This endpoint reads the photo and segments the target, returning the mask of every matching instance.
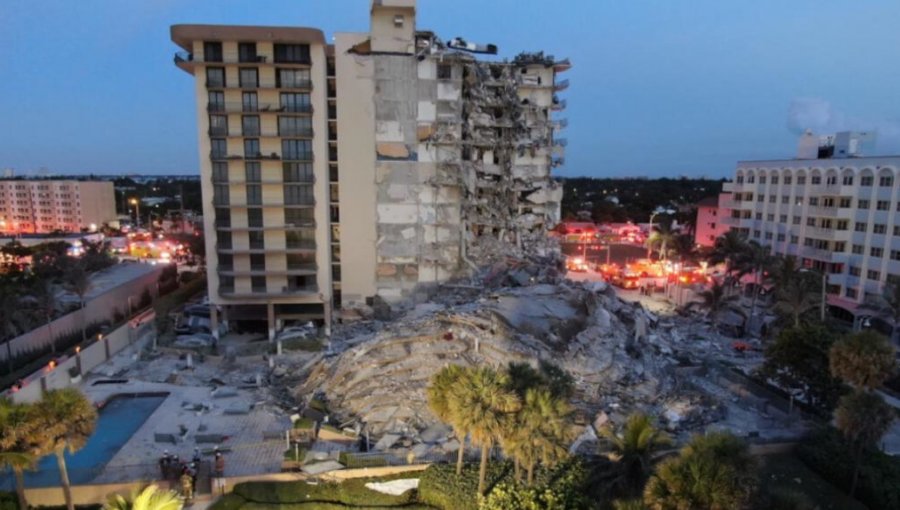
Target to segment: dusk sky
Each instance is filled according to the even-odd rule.
[[[821,133],[847,129],[879,130],[878,154],[900,154],[900,0],[757,0],[740,2],[717,0],[598,0],[539,2],[530,0],[418,0],[418,28],[433,30],[444,39],[460,36],[474,42],[498,44],[501,57],[512,57],[521,50],[540,50],[571,59],[574,67],[563,75],[572,85],[562,95],[569,103],[562,116],[568,119],[566,164],[557,175],[620,176],[730,176],[737,160],[792,158],[798,132],[807,126]],[[169,40],[169,25],[181,23],[282,25],[320,27],[329,39],[334,32],[367,31],[369,0],[77,0],[0,0],[0,168],[13,168],[20,173],[46,166],[52,173],[199,173],[193,80],[171,62],[177,47]]]

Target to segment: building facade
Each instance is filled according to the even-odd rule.
[[[417,29],[415,0],[373,0],[369,32],[335,34],[333,46],[325,44],[322,31],[306,28],[175,25],[171,38],[186,51],[175,58],[177,65],[195,76],[211,301],[225,307],[228,318],[259,317],[264,307],[271,334],[282,320],[330,317],[332,307],[410,302],[442,282],[511,249],[526,250],[559,220],[562,189],[550,176],[552,167],[562,164],[563,141],[554,136],[566,123],[551,116],[566,105],[556,94],[567,86],[554,75],[570,66],[542,54],[523,54],[512,61],[481,61],[476,56],[496,54],[496,46],[472,44],[458,38],[445,43],[431,32]]]
[[[720,203],[732,211],[723,220],[731,228],[738,229],[750,239],[771,247],[774,253],[796,256],[803,266],[818,269],[826,274],[826,288],[829,304],[854,312],[869,294],[880,295],[887,281],[900,282],[900,157],[835,157],[831,150],[810,151],[801,140],[801,154],[815,159],[804,159],[738,162],[734,182],[726,183],[724,190],[733,196]]]
[[[65,180],[42,180],[0,180],[0,232],[5,234],[48,233],[57,231],[78,233],[84,230],[95,231],[105,223],[117,222],[113,182]]]
[[[715,197],[710,197],[700,201],[697,205],[697,214],[694,233],[696,246],[710,247],[714,246],[716,239],[725,233],[730,229],[729,225],[723,219],[728,217],[732,212],[723,206],[731,199],[731,193],[722,193]]]

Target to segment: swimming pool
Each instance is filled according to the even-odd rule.
[[[96,429],[84,447],[74,454],[65,453],[66,463],[70,481],[73,485],[89,483],[99,474],[110,460],[154,412],[167,397],[168,393],[139,394],[119,394],[108,398],[100,409]],[[39,460],[37,471],[25,473],[26,486],[31,487],[57,486],[61,483],[55,455],[50,455]],[[14,478],[11,472],[7,471],[0,475],[0,487],[8,490],[14,488]]]

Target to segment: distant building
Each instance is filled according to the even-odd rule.
[[[715,197],[709,197],[700,201],[697,205],[697,214],[695,230],[695,243],[699,246],[712,247],[715,243],[715,239],[727,232],[730,228],[727,222],[723,222],[722,219],[729,216],[731,212],[723,206],[731,197],[731,193],[723,193]]]
[[[725,183],[724,190],[733,196],[719,203],[732,211],[721,221],[743,233],[750,239],[771,247],[774,253],[796,256],[803,266],[827,272],[826,288],[829,304],[854,312],[869,294],[881,294],[887,281],[900,282],[900,156],[868,157],[862,151],[871,141],[872,135],[848,133],[816,138],[808,132],[801,138],[797,159],[738,162],[733,182]]]
[[[109,182],[66,180],[0,180],[0,233],[9,234],[25,233],[80,232],[84,229],[97,230],[105,223],[113,223],[117,221],[113,184]]]

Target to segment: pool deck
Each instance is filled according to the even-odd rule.
[[[227,476],[241,476],[279,472],[285,447],[284,439],[264,439],[264,434],[287,430],[291,421],[280,409],[268,402],[269,392],[264,388],[239,389],[245,385],[246,367],[237,370],[233,365],[225,366],[221,360],[208,358],[204,363],[194,363],[194,368],[187,368],[185,362],[169,355],[150,360],[135,360],[132,353],[124,352],[94,373],[87,376],[80,387],[93,402],[101,402],[116,394],[165,392],[170,394],[137,431],[110,460],[93,483],[109,483],[140,479],[154,479],[159,477],[158,460],[165,450],[186,460],[192,457],[195,446],[204,450],[217,446],[232,450],[225,453]],[[220,434],[228,437],[220,444],[195,442],[198,434]],[[234,395],[214,398],[212,377],[226,384],[217,391]],[[177,444],[155,441],[155,435],[160,433],[178,436]],[[95,381],[107,379],[114,374],[117,379],[129,379],[126,383],[92,385]],[[245,363],[265,364],[260,360],[246,360]],[[199,412],[193,408],[201,403],[205,408]],[[237,414],[226,413],[230,409]]]

